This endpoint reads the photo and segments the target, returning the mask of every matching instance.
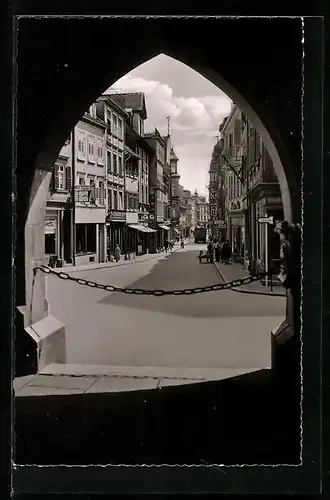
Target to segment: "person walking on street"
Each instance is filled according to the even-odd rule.
[[[166,254],[167,252],[169,247],[169,243],[167,239],[165,239],[164,246]]]
[[[115,249],[114,254],[116,262],[120,262],[119,261],[121,257],[121,250],[118,243],[117,242]]]
[[[221,253],[220,250],[220,242],[216,239],[214,240],[214,244],[215,258],[216,262],[220,262]]]
[[[214,262],[214,254],[213,256],[214,250],[214,246],[212,241],[209,241],[208,245],[207,246],[207,250],[209,258],[209,262],[212,263]]]

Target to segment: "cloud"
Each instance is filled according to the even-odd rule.
[[[230,112],[231,100],[220,91],[218,95],[190,96],[176,96],[174,90],[168,85],[157,80],[140,78],[135,76],[133,71],[116,82],[110,89],[128,92],[144,92],[146,97],[147,117],[145,130],[150,131],[157,127],[162,134],[167,132],[167,121],[166,117],[170,117],[171,136],[174,148],[179,158],[179,171],[181,175],[181,182],[186,188],[194,191],[195,187],[205,193],[205,185],[208,181],[208,175],[209,165],[219,126],[223,118]]]

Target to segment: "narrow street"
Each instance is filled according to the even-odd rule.
[[[230,291],[209,292],[190,296],[168,296],[162,297],[131,295],[114,292],[110,293],[62,280],[54,276],[49,276],[47,286],[51,312],[66,325],[67,343],[67,364],[161,367],[244,368],[265,368],[270,366],[270,331],[283,320],[285,309],[285,298],[245,295]],[[201,245],[188,244],[184,249],[143,262],[114,267],[79,272],[73,275],[105,284],[148,289],[168,289],[189,288],[214,284],[222,281],[213,264],[200,264],[197,255]]]

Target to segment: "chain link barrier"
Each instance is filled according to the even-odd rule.
[[[267,276],[276,275],[273,271],[259,273],[255,275],[251,275],[228,282],[201,287],[190,288],[184,289],[170,290],[154,289],[156,290],[135,288],[125,288],[112,285],[106,285],[81,278],[75,278],[64,272],[58,272],[47,266],[44,265],[34,268],[34,274],[39,270],[46,274],[52,274],[63,280],[69,280],[77,283],[81,285],[99,289],[110,292],[117,292],[134,295],[169,296],[176,296],[189,295],[222,290],[229,290],[258,281]]]

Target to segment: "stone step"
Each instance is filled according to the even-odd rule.
[[[179,367],[147,366],[91,365],[51,363],[40,371],[40,375],[54,375],[81,376],[125,377],[163,379],[199,381],[214,380],[219,380],[238,376],[260,370],[260,367],[246,368],[239,368],[217,367],[213,368],[193,367]]]

